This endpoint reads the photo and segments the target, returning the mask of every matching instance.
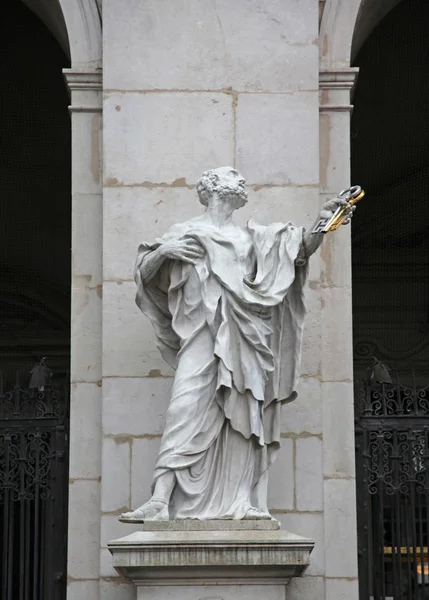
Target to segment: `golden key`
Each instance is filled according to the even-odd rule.
[[[353,186],[340,192],[336,198],[347,201],[349,206],[339,206],[332,216],[329,218],[321,218],[312,230],[312,234],[321,233],[325,233],[336,230],[343,222],[349,218],[349,208],[354,205],[365,196],[365,191],[359,186]]]

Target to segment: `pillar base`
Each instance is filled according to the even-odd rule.
[[[291,533],[272,528],[279,525],[269,521],[261,529],[261,522],[254,522],[254,529],[250,529],[250,520],[247,531],[235,521],[209,522],[181,521],[174,530],[174,522],[146,523],[152,530],[139,531],[120,539],[109,542],[108,547],[113,556],[114,567],[123,576],[132,580],[137,587],[137,600],[252,600],[286,600],[286,586],[292,577],[300,576],[308,565],[314,542]]]

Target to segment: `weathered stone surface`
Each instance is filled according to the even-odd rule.
[[[109,281],[128,280],[134,280],[134,258],[138,247],[143,241],[159,237],[167,231],[177,220],[177,215],[186,220],[204,212],[204,207],[199,204],[195,189],[190,189],[186,187],[161,187],[152,186],[148,187],[120,187],[105,188],[104,195],[104,215],[105,219],[104,234],[111,242],[103,248],[104,260],[104,279]]]
[[[324,481],[325,489],[325,549],[326,577],[337,578],[347,577],[357,578],[357,554],[355,479],[332,479]]]
[[[233,161],[233,97],[227,93],[114,93],[106,94],[104,105],[104,180],[107,187],[122,185],[141,185],[182,183],[195,184],[201,172],[209,166]]]
[[[265,600],[285,600],[285,585],[246,585],[240,584],[236,586],[229,584],[225,580],[223,585],[216,585],[218,584],[196,586],[192,585],[156,586],[142,586],[137,589],[137,600],[147,600],[148,597],[152,600],[260,600],[262,597]]]
[[[116,539],[121,537],[130,533],[130,527],[126,524],[121,523],[118,519],[116,514],[101,514],[100,543],[101,547],[106,548],[108,543],[111,539]]]
[[[89,286],[94,287],[102,283],[102,237],[103,225],[102,210],[103,200],[101,194],[74,194],[72,198],[72,271],[74,276],[79,277],[86,277]]]
[[[156,345],[156,339],[152,324],[148,319],[142,319],[140,311],[135,303],[136,287],[135,282],[126,282],[122,283],[106,282],[103,287],[104,300],[103,315],[103,377],[125,377],[129,378],[154,377],[172,377],[174,373],[173,369],[167,365],[162,358]]]
[[[287,588],[287,600],[323,600],[325,597],[325,580],[321,577],[308,576],[308,572],[301,578],[293,578]]]
[[[101,580],[99,590],[100,596],[100,600],[136,600],[137,590],[133,583],[128,581],[124,581],[118,577],[114,579],[109,578],[105,581]],[[86,596],[81,596],[76,600],[82,600]]]
[[[137,0],[128,0],[119,14],[114,10],[105,9],[103,26],[109,43],[104,48],[104,87],[118,89],[211,89],[230,88],[251,91],[282,91],[317,88],[318,38],[317,3],[307,0],[286,3],[279,0],[271,0],[262,3],[258,0],[234,3],[223,0],[214,3],[209,0],[176,1],[172,5],[166,0],[151,0],[142,4]]]
[[[160,444],[160,438],[151,439],[146,437],[141,439],[135,438],[132,443],[131,483],[131,500],[130,509],[142,502],[150,499],[151,488],[156,461],[158,455]],[[127,532],[131,531],[128,526]]]
[[[117,572],[114,568],[112,562],[112,558],[110,553],[108,549],[104,547],[100,547],[100,576],[107,579],[116,579],[114,578],[120,579]]]
[[[322,304],[321,317],[322,339],[322,375],[324,381],[351,381],[353,376],[352,365],[352,321],[351,288],[342,288],[330,287],[321,289]]]
[[[160,435],[164,428],[166,412],[173,382],[172,378],[154,377],[144,378],[105,378],[103,384],[103,430],[105,435],[133,436]]]
[[[101,378],[101,318],[102,312],[101,287],[89,287],[90,274],[87,276],[74,276],[72,282],[71,332],[71,337],[73,341],[73,350],[71,356],[71,382],[98,382]]]
[[[72,143],[73,185],[73,194],[99,194],[101,191],[101,183],[102,177],[101,173],[102,163],[100,151],[102,130],[101,125],[102,113],[86,112],[80,112],[77,119],[75,114],[72,121],[72,139],[78,143]]]
[[[321,296],[319,286],[310,283],[305,290],[305,301],[307,313],[306,315],[301,364],[300,374],[305,377],[320,377],[322,356],[321,308]]]
[[[303,377],[300,381],[298,389],[298,397],[294,402],[282,407],[282,412],[281,427],[282,433],[293,433],[298,434],[302,433],[315,434],[322,434],[322,385],[318,378],[314,377]]]
[[[305,572],[304,577],[311,576],[324,576],[325,572],[325,550],[324,527],[324,518],[323,514],[290,512],[283,514],[275,514],[274,516],[280,520],[282,529],[286,531],[299,531],[302,536],[315,540],[315,546],[310,558],[310,564],[308,568]],[[314,600],[320,600],[317,595]]]
[[[330,579],[330,578],[326,580],[326,598],[330,600],[353,600],[359,598],[359,584],[357,579],[353,580],[341,579]]]
[[[269,475],[268,496],[268,505],[269,509],[281,509],[285,510],[294,508],[294,494],[295,484],[293,458],[293,441],[290,439],[281,439],[281,447],[274,463],[270,469]]]
[[[130,473],[131,445],[129,439],[117,437],[116,439],[104,438],[102,442],[102,497],[101,508],[102,512],[116,511],[122,509],[130,504]]]
[[[99,555],[100,531],[100,485],[98,480],[73,480],[69,487],[69,519],[68,542],[68,576],[73,579],[99,579]]]
[[[350,127],[350,115],[348,111],[341,112],[322,112],[320,118],[320,178],[321,192],[327,193],[332,192],[336,193],[348,185],[348,181],[350,177],[350,141],[349,137],[344,135],[344,131],[349,131]]]
[[[82,581],[69,581],[67,588],[67,600],[81,600],[85,597],[85,600],[100,600],[99,591],[99,583],[98,579],[91,581],[86,580]]]
[[[354,429],[354,399],[353,388],[349,383],[339,382],[324,382],[323,387],[323,418],[324,438],[323,442],[324,454],[324,476],[330,478],[346,478],[355,476],[355,452]]]
[[[296,491],[297,509],[303,511],[308,511],[323,510],[323,447],[322,440],[317,437],[303,437],[295,440],[296,448]]]
[[[318,156],[319,120],[317,92],[300,92],[293,94],[243,94],[239,96],[237,107],[237,167],[248,175],[248,184],[317,185],[319,179]],[[258,150],[249,151],[250,148]]]
[[[72,424],[70,438],[69,478],[73,479],[78,478],[99,478],[101,474],[101,438],[102,434],[101,419],[101,408],[102,404],[101,389],[96,383],[79,383],[71,385],[70,419]]]

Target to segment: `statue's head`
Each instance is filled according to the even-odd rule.
[[[208,207],[212,198],[216,196],[223,200],[232,202],[235,209],[239,208],[245,205],[247,201],[247,193],[245,190],[245,180],[236,169],[229,167],[219,167],[221,168],[212,169],[204,172],[197,184],[197,191],[201,203]]]

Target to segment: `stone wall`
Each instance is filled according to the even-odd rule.
[[[132,532],[132,526],[117,523],[118,514],[147,500],[173,374],[159,356],[151,326],[134,304],[133,262],[139,242],[152,240],[174,223],[185,220],[201,212],[194,187],[201,172],[207,168],[230,164],[241,170],[249,185],[249,202],[240,216],[243,223],[249,216],[265,223],[290,220],[303,225],[311,225],[319,209],[319,84],[318,3],[314,0],[240,0],[233,3],[227,0],[129,0],[125,3],[104,0],[104,105],[103,272],[101,534],[101,599],[132,600],[136,591],[112,569],[106,541]],[[319,600],[325,597],[325,574],[348,572],[341,554],[325,553],[325,522],[331,532],[326,543],[335,548],[334,527],[341,515],[335,508],[324,514],[325,499],[346,493],[352,482],[353,460],[348,450],[351,439],[323,437],[323,417],[329,435],[342,424],[335,411],[341,410],[342,393],[348,394],[350,371],[338,374],[338,355],[350,341],[349,325],[337,332],[342,343],[337,351],[330,330],[336,311],[349,308],[348,298],[326,274],[328,248],[323,262],[325,275],[321,284],[321,254],[313,256],[307,293],[308,313],[303,355],[300,398],[283,409],[282,449],[271,473],[269,500],[272,513],[281,521],[283,528],[317,540],[310,566],[303,578],[292,582],[288,589],[288,600]],[[340,584],[327,584],[329,600],[344,597]],[[351,519],[345,519],[343,533],[347,535]],[[345,482],[335,479],[347,470]],[[322,397],[329,408],[323,416]]]

